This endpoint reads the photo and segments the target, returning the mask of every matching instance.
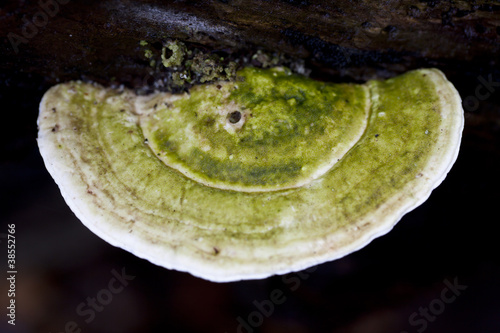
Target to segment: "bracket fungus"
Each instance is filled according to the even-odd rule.
[[[238,72],[238,80],[196,86],[184,94],[157,93],[140,97],[130,90],[115,90],[77,81],[56,85],[46,92],[40,104],[38,145],[47,168],[59,186],[64,199],[76,215],[88,228],[108,242],[164,267],[184,271],[215,282],[259,278],[295,271],[344,256],[366,245],[374,238],[386,233],[408,212],[426,200],[433,189],[441,183],[457,157],[463,126],[463,112],[458,92],[438,69],[415,70],[385,81],[370,81],[364,84],[336,84],[317,81],[294,74],[283,68],[266,69],[246,68]]]

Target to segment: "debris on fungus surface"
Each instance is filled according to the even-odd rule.
[[[46,92],[40,104],[38,144],[47,168],[57,183],[67,203],[84,224],[103,239],[166,268],[181,270],[212,281],[228,281],[259,278],[299,270],[346,255],[368,244],[372,239],[388,232],[404,214],[421,204],[444,178],[457,157],[463,125],[463,112],[458,92],[438,69],[416,70],[385,81],[370,81],[364,84],[337,84],[315,81],[282,68],[262,69],[247,67],[237,72],[237,79],[228,81],[215,60],[211,65],[194,75],[211,81],[219,74],[224,78],[209,84],[193,86],[188,93],[177,94],[160,92],[140,97],[130,90],[116,90],[78,81],[56,85]],[[170,62],[176,66],[182,57],[179,52]],[[194,56],[189,69],[197,68],[196,61]]]

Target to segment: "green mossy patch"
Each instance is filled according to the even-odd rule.
[[[320,176],[335,164],[356,142],[364,131],[367,122],[369,103],[368,90],[363,86],[351,84],[331,84],[292,74],[289,69],[277,68],[267,70],[248,67],[237,73],[237,81],[197,86],[191,89],[189,94],[171,103],[165,102],[147,114],[141,125],[152,149],[166,164],[179,170],[189,177],[217,187],[245,190],[262,190],[297,187]],[[237,121],[231,121],[232,114],[237,114]]]

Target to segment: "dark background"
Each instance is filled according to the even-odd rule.
[[[84,332],[237,332],[238,318],[255,324],[254,332],[324,332],[347,333],[417,332],[500,333],[500,269],[498,231],[500,152],[500,83],[480,88],[482,80],[499,82],[500,3],[493,1],[405,1],[395,2],[339,1],[334,4],[314,1],[171,1],[75,1],[62,5],[39,31],[15,52],[7,37],[10,31],[22,35],[23,18],[31,19],[40,9],[38,2],[9,1],[1,5],[0,31],[2,38],[0,73],[0,196],[0,276],[7,276],[6,232],[8,224],[15,224],[17,253],[16,308],[16,327],[8,325],[6,314],[8,282],[0,278],[0,332],[65,332],[66,323],[73,321]],[[161,41],[167,38],[176,38],[236,57],[249,50],[261,49],[281,52],[304,60],[315,78],[359,82],[372,78],[385,78],[418,67],[439,67],[457,87],[465,103],[465,128],[459,157],[448,176],[425,203],[405,216],[391,232],[345,258],[318,266],[315,271],[234,283],[212,283],[187,274],[161,268],[106,243],[84,227],[68,208],[44,166],[36,145],[38,104],[44,92],[54,83],[70,79],[91,79],[109,84],[117,81],[137,89],[151,70],[141,56],[138,40]],[[89,323],[75,309],[107,288],[113,273],[123,271],[134,277]],[[468,287],[424,326],[423,321],[411,324],[408,318],[431,304],[438,307],[446,281]],[[283,293],[282,302],[266,315],[258,317],[255,301],[263,303],[276,288]],[[478,92],[490,95],[479,100]]]

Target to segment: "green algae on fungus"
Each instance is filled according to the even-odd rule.
[[[45,94],[40,107],[38,143],[47,168],[58,184],[67,203],[84,224],[105,240],[164,267],[185,271],[213,281],[229,281],[264,277],[298,270],[341,257],[362,247],[376,237],[388,232],[403,215],[423,202],[444,178],[457,157],[463,123],[463,112],[458,94],[440,71],[433,69],[416,70],[385,81],[370,81],[363,85],[319,82],[292,74],[285,69],[264,69],[246,68],[238,72],[239,80],[197,86],[183,94],[158,93],[139,97],[129,90],[118,91],[78,81],[57,85]]]
[[[360,85],[333,85],[311,80],[276,69],[266,71],[253,68],[246,68],[238,73],[243,79],[237,82],[222,82],[217,85],[194,87],[189,94],[172,101],[169,95],[159,95],[153,100],[158,108],[141,108],[140,121],[144,136],[148,138],[150,147],[165,164],[181,172],[188,177],[206,185],[218,188],[251,191],[268,191],[302,186],[319,177],[329,170],[359,139],[366,127],[369,109],[367,104],[368,88]],[[237,121],[231,121],[230,115],[239,115]],[[149,102],[149,96],[142,99]],[[348,108],[351,112],[342,112]]]

